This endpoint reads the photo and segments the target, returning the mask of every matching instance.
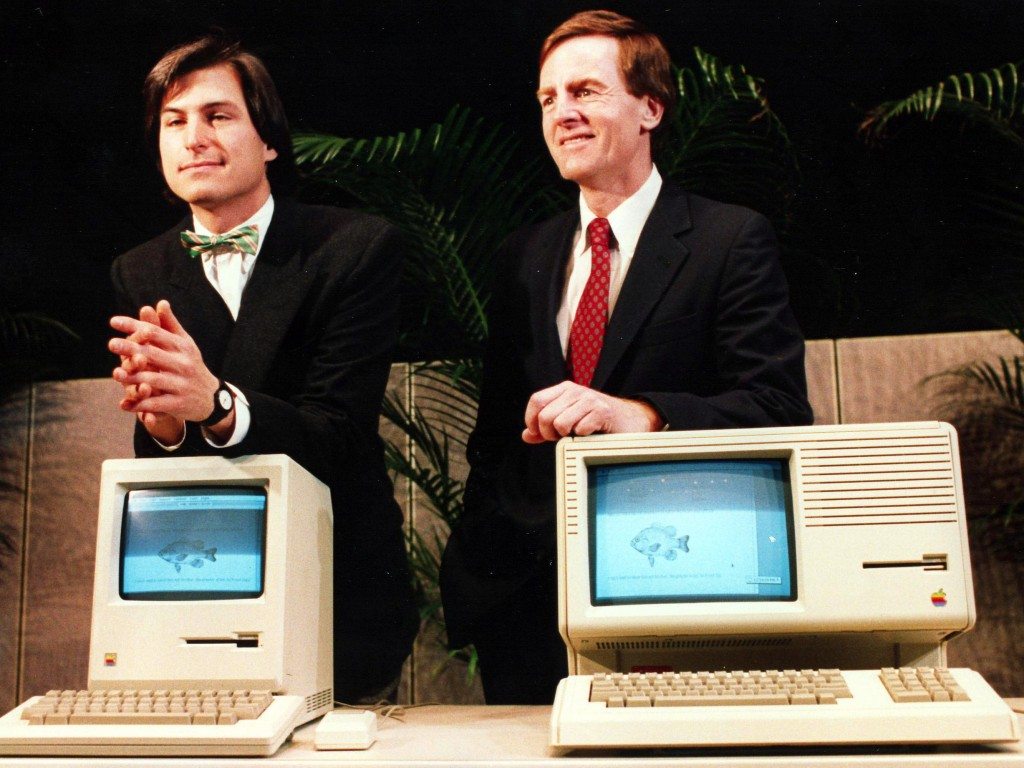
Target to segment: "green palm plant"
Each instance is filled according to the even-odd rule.
[[[799,168],[795,151],[783,123],[770,107],[762,80],[749,74],[742,65],[727,65],[699,48],[694,48],[695,66],[679,68],[675,72],[679,99],[673,115],[669,115],[667,129],[657,149],[657,163],[660,171],[685,189],[724,201],[742,204],[766,214],[779,229],[784,230],[791,200],[799,182]]]
[[[79,340],[78,335],[65,324],[36,312],[15,311],[0,307],[0,399],[49,371],[57,360]]]
[[[943,115],[957,116],[966,120],[984,123],[1012,144],[1024,150],[1024,137],[1020,136],[1024,124],[1024,84],[1021,74],[1024,62],[1006,64],[981,72],[952,75],[938,83],[918,90],[904,98],[885,102],[872,109],[861,125],[861,130],[870,137],[878,139],[884,136],[894,121],[903,116],[919,117],[931,122]]]
[[[417,313],[405,321],[402,340],[407,358],[426,360],[413,365],[414,404],[407,406],[393,393],[386,398],[382,414],[401,431],[408,446],[389,444],[386,455],[391,469],[413,483],[439,523],[426,533],[411,531],[408,549],[419,586],[422,618],[443,628],[437,582],[440,555],[447,534],[461,512],[464,484],[454,469],[453,452],[462,454],[474,423],[481,376],[480,355],[487,337],[486,309],[492,288],[495,246],[519,226],[551,215],[569,205],[569,198],[541,181],[547,158],[522,161],[516,137],[500,125],[487,126],[458,106],[441,122],[426,129],[371,139],[353,139],[306,133],[295,138],[296,158],[306,174],[308,193],[356,205],[387,218],[404,232],[411,247],[407,278],[415,288]],[[780,221],[797,175],[795,156],[782,124],[769,107],[761,82],[737,66],[728,66],[697,49],[694,66],[676,70],[680,99],[658,150],[658,164],[663,174],[698,192],[755,207]],[[476,657],[470,649],[449,654],[468,660],[471,677]],[[437,345],[437,336],[449,337],[448,344]]]
[[[956,193],[964,195],[970,210],[982,216],[974,230],[987,244],[1010,249],[1020,260],[1020,247],[1024,234],[1024,203],[1021,198],[1021,172],[1024,168],[1024,62],[1005,64],[985,71],[952,75],[938,83],[918,90],[904,98],[885,102],[870,110],[860,127],[861,134],[870,142],[881,142],[890,138],[895,130],[909,122],[949,122],[976,131],[990,147],[985,156],[985,175],[967,181]]]
[[[58,321],[38,313],[0,308],[0,404],[15,392],[49,370],[55,360],[59,360],[80,339],[69,327]],[[4,557],[13,554],[16,550],[13,537],[0,528],[0,568],[2,570]],[[21,490],[0,479],[0,491],[17,491]]]
[[[859,129],[869,142],[884,142],[907,123],[950,123],[960,131],[976,131],[987,151],[981,174],[968,174],[965,183],[953,193],[963,200],[974,249],[1006,255],[1009,264],[999,285],[978,298],[985,314],[1007,328],[1024,344],[1024,305],[1019,291],[1024,263],[1024,207],[1021,196],[1021,180],[1024,176],[1024,62],[1004,64],[981,72],[952,75],[935,84],[916,91],[904,98],[885,102],[871,110]],[[946,396],[951,400],[963,397],[956,386],[960,382],[993,399],[996,423],[1015,431],[1024,431],[1024,353],[989,361],[978,361],[937,375],[947,381]],[[1006,505],[1008,515],[1024,506],[1023,500]]]

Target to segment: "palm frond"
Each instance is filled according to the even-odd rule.
[[[405,233],[411,252],[406,278],[420,296],[429,296],[422,325],[437,325],[462,334],[464,345],[475,352],[482,346],[487,330],[481,287],[490,285],[495,247],[515,228],[550,211],[550,195],[536,184],[542,164],[539,159],[520,163],[517,138],[501,125],[487,126],[464,108],[454,107],[441,123],[388,137],[358,140],[321,134],[300,134],[293,139],[298,163],[306,169],[309,185],[330,191],[390,220]]]
[[[993,397],[1002,423],[1011,429],[1024,431],[1024,356],[1019,355],[1011,358],[1000,357],[997,364],[985,361],[977,362],[948,371],[931,378],[950,378],[966,382],[978,388],[982,394],[986,394]]]
[[[776,219],[783,218],[800,172],[796,156],[784,126],[770,107],[761,80],[747,73],[743,66],[724,64],[714,56],[695,47],[695,66],[678,69],[676,73],[679,100],[674,114],[669,116],[668,133],[661,145],[657,160],[659,168],[668,176],[687,189],[728,201],[746,204]]]
[[[421,585],[420,614],[421,620],[429,622],[438,628],[443,629],[441,614],[442,606],[438,587],[440,566],[440,554],[443,550],[444,542],[440,533],[435,528],[428,538],[414,528],[409,531],[407,538],[410,566],[417,584]]]
[[[78,335],[65,324],[36,312],[12,312],[0,309],[0,355],[37,354],[55,344],[65,345],[79,339]]]
[[[390,394],[385,397],[382,409],[383,415],[408,436],[414,447],[412,454],[405,452],[404,447],[387,443],[385,447],[385,458],[389,469],[410,480],[423,495],[424,499],[436,515],[450,526],[457,518],[461,510],[464,483],[454,478],[451,469],[451,446],[447,433],[442,429],[436,429],[415,405],[406,411],[398,397]]]
[[[471,401],[475,404],[479,398],[479,389],[482,376],[482,360],[478,357],[425,361],[413,365],[412,374],[418,377],[428,377],[432,379],[445,382],[446,386],[450,387],[455,395],[467,401]]]
[[[57,320],[35,312],[14,312],[0,308],[0,395],[5,394],[28,381],[55,368],[54,361],[62,358],[62,353],[74,346],[81,339],[72,329]]]
[[[931,122],[943,113],[987,125],[1015,145],[1024,148],[1024,140],[1020,131],[1024,115],[1024,81],[1022,77],[1023,62],[1005,64],[985,71],[953,75],[934,85],[919,89],[905,98],[885,102],[874,108],[860,126],[861,132],[868,137],[877,139],[884,135],[893,121],[904,116],[917,116]]]

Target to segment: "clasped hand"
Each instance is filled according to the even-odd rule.
[[[657,431],[663,427],[663,421],[657,411],[645,401],[615,397],[570,381],[564,381],[556,385],[534,393],[528,402],[525,413],[525,428],[521,436],[525,443],[537,444],[571,435],[579,436],[602,433],[640,432]]]
[[[111,338],[107,348],[120,357],[121,363],[113,372],[113,378],[124,387],[124,396],[118,405],[121,409],[137,413],[146,430],[160,442],[170,445],[179,442],[183,434],[185,421],[202,421],[212,412],[213,396],[220,382],[205,365],[198,347],[173,314],[169,301],[160,300],[155,307],[144,306],[137,319],[125,316],[115,316],[110,321],[111,327],[127,336]]]

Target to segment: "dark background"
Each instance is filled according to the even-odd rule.
[[[4,201],[0,233],[0,308],[43,311],[75,328],[83,340],[59,373],[69,376],[107,375],[114,360],[104,350],[111,304],[107,273],[112,257],[171,226],[181,214],[163,200],[158,174],[142,143],[140,86],[147,71],[167,48],[217,26],[236,34],[265,60],[279,87],[294,130],[315,130],[351,136],[390,134],[438,122],[457,102],[517,133],[527,154],[544,152],[534,97],[537,51],[544,36],[569,14],[601,3],[555,2],[494,3],[333,0],[188,2],[183,0],[5,0],[0,7],[0,96],[3,105],[0,180]],[[1000,161],[987,152],[991,137],[953,127],[908,130],[881,149],[867,147],[856,131],[868,108],[959,72],[984,69],[1024,58],[1024,5],[1019,1],[825,0],[665,0],[659,3],[604,3],[641,20],[664,38],[676,63],[690,65],[695,45],[763,79],[769,99],[799,151],[803,182],[794,202],[784,258],[798,316],[809,338],[929,332],[991,327],[995,321],[964,295],[983,295],[995,275],[994,260],[974,246],[955,187],[965,177]]]

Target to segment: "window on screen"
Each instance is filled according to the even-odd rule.
[[[588,468],[591,599],[592,605],[687,602],[796,600],[792,505],[787,461],[779,459],[731,459],[614,464]]]
[[[191,600],[257,597],[263,593],[267,498],[266,490],[255,487],[178,487],[130,491],[126,494],[123,517],[120,564],[120,596],[127,600]]]

